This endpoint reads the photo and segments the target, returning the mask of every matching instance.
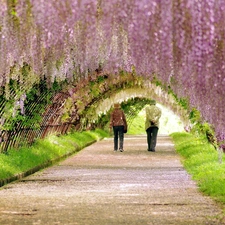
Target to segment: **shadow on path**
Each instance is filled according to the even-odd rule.
[[[180,162],[180,158],[175,152],[170,137],[166,136],[159,136],[156,152],[147,152],[146,136],[133,136],[125,135],[125,152],[113,152],[113,138],[105,139],[85,148],[77,154],[61,162],[56,165],[34,174],[20,181],[7,185],[0,190],[0,225],[40,224],[51,225],[61,224],[64,225],[112,225],[128,224],[131,225],[149,225],[156,224],[163,225],[172,224],[176,225],[223,224],[217,220],[221,214],[221,210],[211,199],[200,194],[195,184],[184,169]]]

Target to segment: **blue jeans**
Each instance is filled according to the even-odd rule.
[[[157,141],[158,127],[150,127],[146,130],[147,134],[147,139],[148,147],[148,151],[155,151],[156,143]]]
[[[118,150],[118,137],[119,139],[119,149],[123,149],[124,133],[124,126],[113,126],[114,136],[114,150]]]

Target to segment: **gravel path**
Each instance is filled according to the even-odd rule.
[[[115,225],[125,224],[130,225],[162,225],[175,224],[173,225],[225,224],[220,220],[222,211],[219,206],[209,198],[200,194],[194,181],[192,181],[180,162],[180,158],[175,152],[171,139],[167,136],[159,136],[156,152],[147,152],[146,136],[125,136],[125,152],[113,152],[113,138],[105,139],[90,146],[84,149],[77,154],[51,167],[36,173],[20,181],[7,185],[0,189],[0,225],[58,225]]]

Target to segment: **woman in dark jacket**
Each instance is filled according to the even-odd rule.
[[[125,115],[122,109],[120,109],[120,104],[116,103],[115,105],[114,103],[114,109],[111,114],[110,119],[110,129],[114,128],[113,129],[114,135],[114,151],[117,151],[118,149],[118,136],[120,141],[119,145],[119,149],[122,153],[124,151],[123,148],[124,134],[124,130],[127,129],[127,123]]]

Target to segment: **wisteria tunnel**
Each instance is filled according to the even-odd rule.
[[[52,132],[60,134],[64,134],[73,129],[77,130],[90,129],[103,126],[107,123],[106,113],[99,109],[101,104],[105,104],[103,108],[109,109],[115,100],[113,96],[117,93],[122,93],[121,101],[125,103],[129,101],[146,103],[148,99],[154,98],[162,104],[170,108],[181,117],[185,124],[208,123],[212,128],[221,147],[225,139],[225,87],[225,12],[224,1],[220,0],[114,0],[18,0],[0,0],[0,134],[0,151],[4,152],[11,147],[17,147],[24,143],[31,143],[37,138],[42,138]],[[199,117],[195,116],[195,120],[191,120],[195,112],[199,112]],[[128,119],[132,120],[132,108]],[[109,99],[107,104],[104,99]]]

